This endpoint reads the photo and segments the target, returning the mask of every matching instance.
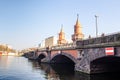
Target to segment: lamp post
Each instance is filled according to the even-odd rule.
[[[96,37],[98,37],[98,29],[97,20],[98,16],[96,15],[95,14],[95,18],[96,30]]]

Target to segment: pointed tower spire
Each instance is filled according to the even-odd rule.
[[[78,18],[79,20],[79,14],[77,14],[77,18],[76,25],[80,25],[79,22]]]
[[[82,32],[82,28],[80,23],[78,19],[79,17],[78,13],[77,15],[76,25],[75,23],[74,27],[74,34],[72,36],[72,40],[74,41],[83,39],[84,36]]]
[[[63,30],[63,25],[61,25],[61,29],[59,35],[58,44],[62,44],[66,43],[65,36],[65,34]]]
[[[63,23],[61,26],[61,33],[64,32],[63,29]]]

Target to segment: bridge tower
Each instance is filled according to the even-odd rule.
[[[84,34],[82,32],[82,28],[80,23],[78,19],[79,17],[78,13],[77,15],[77,20],[75,25],[74,26],[74,35],[73,33],[72,38],[73,42],[77,40],[82,40],[84,38]]]
[[[58,44],[65,44],[66,43],[65,34],[63,30],[63,26],[62,24],[61,28],[58,39]]]

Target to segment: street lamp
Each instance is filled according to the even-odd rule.
[[[96,14],[95,16],[95,20],[96,24],[95,22],[96,26],[96,37],[98,37],[98,29],[97,20],[98,16]]]

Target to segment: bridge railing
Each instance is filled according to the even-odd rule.
[[[74,43],[65,43],[67,44],[63,44],[54,46],[51,47],[51,50],[62,49],[72,49],[76,47],[76,44]]]
[[[81,47],[85,45],[91,45],[96,44],[109,43],[116,42],[120,42],[120,33],[116,33],[116,34],[107,35],[103,35],[100,37],[95,38],[91,38],[84,40],[80,40],[76,42],[77,47],[78,46],[82,46]]]
[[[50,51],[51,50],[55,50],[66,49],[74,49],[76,47],[76,43],[67,43],[65,44],[57,45],[49,47]],[[38,51],[47,51],[47,49],[48,47],[41,47],[43,48],[38,48]]]
[[[46,48],[44,47],[40,48],[38,48],[38,51],[46,51]]]

